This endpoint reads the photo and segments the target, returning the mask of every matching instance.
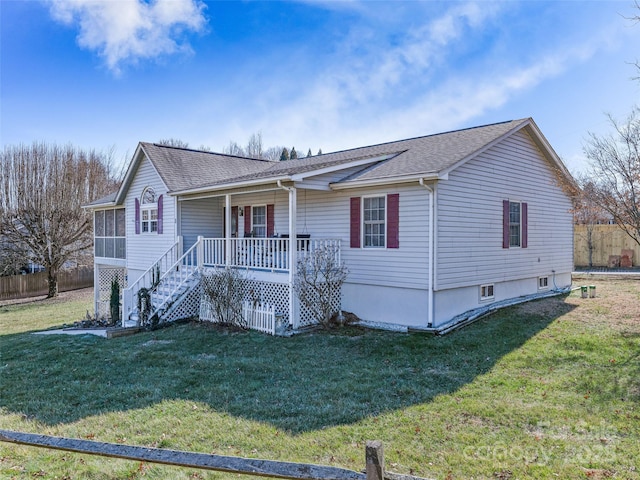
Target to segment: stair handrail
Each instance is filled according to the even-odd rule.
[[[151,287],[156,279],[155,278],[163,262],[166,266],[167,259],[177,256],[179,250],[182,244],[181,238],[166,251],[134,282],[129,286],[123,290],[123,305],[122,326],[125,327],[130,315],[137,309],[136,305],[133,301],[134,296],[142,287]]]
[[[170,292],[160,305],[151,311],[149,318],[153,318],[154,315],[158,314],[167,303],[172,300],[173,295],[199,270],[198,257],[198,249],[202,240],[199,236],[197,241],[171,266],[160,277],[152,287],[149,292],[152,296],[157,291],[159,287],[163,285],[163,281],[169,277],[176,278],[175,272],[179,272],[177,277],[179,281],[169,292]],[[193,266],[193,269],[183,269],[182,266]],[[183,261],[187,259],[191,260],[188,263]],[[186,275],[182,273],[186,271]]]

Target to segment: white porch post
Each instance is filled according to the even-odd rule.
[[[198,236],[197,239],[197,262],[198,272],[202,272],[203,265],[204,261],[204,237],[202,236]]]
[[[226,193],[225,198],[225,257],[225,265],[228,267],[231,263],[231,222],[231,195]]]
[[[99,280],[99,269],[100,269],[99,265],[94,263],[94,315],[97,320],[99,312],[100,288],[101,286]]]
[[[297,196],[297,191],[295,187],[291,187],[288,189],[289,195],[289,250],[288,248],[289,258],[289,320],[294,329],[298,327],[298,322],[296,304],[296,296],[293,288],[297,263],[297,238],[296,234]]]

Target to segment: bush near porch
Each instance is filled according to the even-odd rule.
[[[283,338],[227,331],[208,324],[192,323],[110,340],[89,336],[31,336],[33,329],[73,322],[64,312],[82,312],[91,306],[91,297],[64,303],[47,301],[0,307],[0,428],[112,442],[253,457],[362,468],[364,443],[368,439],[382,439],[389,470],[435,478],[640,478],[640,282],[633,280],[594,282],[591,278],[574,282],[597,285],[596,299],[581,299],[579,292],[509,308],[445,337],[347,329]],[[229,478],[222,474],[151,465],[11,445],[0,443],[0,478],[32,478]]]

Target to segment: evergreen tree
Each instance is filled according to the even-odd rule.
[[[283,147],[282,152],[280,156],[280,161],[285,161],[290,159],[290,157],[288,149],[285,147]]]
[[[307,157],[311,157],[312,155],[311,149],[309,148],[307,153]]]
[[[322,150],[321,147],[318,151],[317,155],[322,155]]]
[[[290,153],[290,159],[297,159],[298,157],[297,153],[294,146],[292,149]]]

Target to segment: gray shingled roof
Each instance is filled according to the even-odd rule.
[[[117,192],[113,192],[113,193],[99,199],[96,200],[84,206],[88,207],[92,207],[105,204],[112,204],[114,203],[116,198]]]
[[[233,179],[247,175],[255,175],[271,166],[273,162],[200,151],[172,147],[149,143],[141,142],[142,148],[155,167],[169,191],[179,191],[227,182]]]
[[[343,164],[384,155],[392,157],[364,167],[361,171],[343,180],[344,182],[357,181],[368,181],[414,175],[427,175],[445,171],[478,152],[511,131],[531,120],[522,119],[393,142],[347,150],[284,162],[273,162],[165,146],[149,143],[140,143],[143,149],[155,167],[170,191],[176,192],[239,182],[285,178]]]

